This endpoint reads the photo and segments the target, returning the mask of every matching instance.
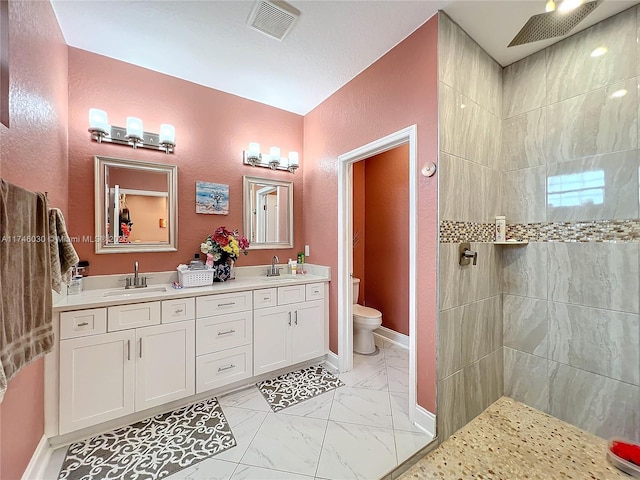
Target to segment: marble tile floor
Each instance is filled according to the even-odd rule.
[[[346,385],[274,414],[256,387],[252,387],[220,397],[219,402],[236,438],[237,446],[165,478],[169,480],[314,480],[378,480],[432,441],[432,437],[410,423],[408,417],[408,350],[386,341],[376,340],[381,347],[376,356],[354,355],[354,370],[338,375]],[[66,447],[55,451],[47,470],[46,480],[55,480],[64,456]]]
[[[606,458],[606,441],[558,419],[507,397],[502,397],[472,421],[419,461],[398,478],[402,480],[453,479],[513,480],[517,479],[542,480],[558,479],[593,480],[611,480],[632,478],[611,465]]]

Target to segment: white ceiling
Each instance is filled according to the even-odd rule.
[[[545,0],[486,1],[480,0],[406,1],[402,0],[362,1],[293,0],[289,2],[302,12],[298,22],[282,43],[249,28],[246,23],[255,1],[115,0],[50,0],[68,45],[113,58],[303,115],[307,113],[409,35],[440,9],[444,10],[504,67],[554,42],[548,41],[506,49],[507,45],[531,15],[543,12]],[[578,27],[577,31],[632,6],[640,1],[606,0]]]

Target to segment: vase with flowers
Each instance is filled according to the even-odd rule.
[[[208,235],[205,241],[201,245],[201,252],[206,255],[206,265],[214,269],[214,282],[219,282],[228,280],[234,277],[232,273],[233,266],[240,254],[248,254],[249,242],[244,236],[239,234],[238,230],[229,231],[225,227],[218,227],[212,234]]]

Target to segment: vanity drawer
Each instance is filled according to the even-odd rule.
[[[305,285],[294,285],[292,286],[278,287],[278,305],[283,305],[296,303],[305,301]]]
[[[196,311],[199,318],[208,316],[252,310],[252,291],[196,297]]]
[[[265,308],[275,306],[277,306],[277,288],[270,288],[268,289],[255,290],[253,293],[253,299],[254,309]]]
[[[251,344],[252,340],[252,311],[247,311],[221,316],[216,316],[200,318],[196,321],[196,355],[211,353],[243,345]]]
[[[313,284],[306,284],[306,301],[321,299],[325,298],[324,297],[324,288],[325,288],[323,283],[317,283]]]
[[[248,378],[252,376],[252,346],[248,345],[210,354],[196,357],[196,392],[197,394],[238,381]]]
[[[97,309],[92,309],[60,313],[60,339],[67,339],[99,334],[106,333],[107,329],[107,308],[99,308]]]
[[[164,324],[195,319],[195,298],[183,298],[185,299],[163,300],[162,303],[162,323]]]
[[[108,307],[108,331],[110,332],[127,329],[161,324],[161,313],[160,302],[146,302],[127,305],[121,305]]]

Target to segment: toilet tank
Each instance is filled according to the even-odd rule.
[[[353,276],[352,281],[352,292],[353,298],[352,300],[354,304],[358,304],[359,293],[359,289],[360,279]]]

